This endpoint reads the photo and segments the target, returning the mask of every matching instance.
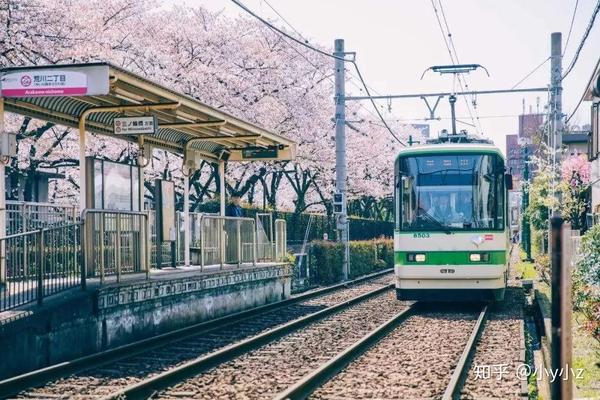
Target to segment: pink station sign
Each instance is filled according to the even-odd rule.
[[[33,70],[9,73],[2,77],[2,84],[0,94],[3,97],[13,97],[68,96],[82,96],[87,94],[88,90],[87,74],[83,72],[64,70]]]

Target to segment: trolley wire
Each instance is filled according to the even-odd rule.
[[[252,11],[238,0],[230,0],[235,4],[249,14],[274,31],[282,35],[298,44],[327,57],[353,64],[360,80],[363,85],[366,92],[369,97],[372,104],[382,122],[392,137],[399,143],[404,146],[406,146],[392,130],[383,117],[371,96],[370,91],[365,82],[365,81],[355,60],[348,59],[344,57],[340,57],[326,52],[298,39],[272,24]]]
[[[452,37],[442,5],[441,0],[439,0],[440,10],[448,33],[445,32],[436,6],[434,0],[430,0],[434,10],[438,25],[444,41],[444,43],[448,51],[452,64],[455,65],[460,63]],[[461,78],[464,80],[465,87],[469,88],[465,78],[458,74],[457,78],[461,91],[465,91]],[[475,124],[475,120],[473,117],[470,105],[465,97],[463,97],[469,113],[471,121]],[[478,133],[481,134],[481,125],[475,127]],[[475,102],[474,97],[472,97],[473,104]]]
[[[578,47],[573,58],[566,71],[561,78],[561,81],[565,79],[570,73],[573,69],[578,60],[580,53],[583,48],[592,28],[594,24],[599,11],[600,11],[600,0],[598,0],[593,12],[590,20]]]

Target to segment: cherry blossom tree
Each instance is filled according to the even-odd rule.
[[[252,203],[259,203],[263,197],[270,208],[285,207],[298,211],[324,209],[334,189],[335,156],[333,86],[333,60],[293,44],[256,20],[242,17],[231,18],[201,7],[157,8],[159,2],[128,0],[53,0],[0,0],[0,24],[5,27],[0,33],[0,65],[6,66],[96,61],[108,61],[290,138],[298,142],[298,158],[293,162],[228,163],[225,188],[220,188],[216,168],[207,161],[190,178],[190,192],[193,209],[223,190],[242,195]],[[78,139],[73,130],[44,122],[10,116],[7,128],[19,134],[19,155],[10,171],[17,174],[49,167],[66,175],[66,179],[55,183],[53,198],[77,200]],[[348,128],[348,181],[350,198],[368,195],[378,200],[392,193],[393,159],[398,148],[384,128],[364,121]],[[182,191],[181,155],[155,150],[150,167],[146,169],[148,197],[152,196],[153,178],[169,177],[176,181],[178,191]],[[92,136],[87,151],[89,155],[129,162],[135,159],[137,147],[112,138]],[[368,120],[363,107],[351,103],[348,112],[361,120]],[[406,138],[406,127],[394,126],[395,130]]]

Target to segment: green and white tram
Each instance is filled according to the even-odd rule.
[[[507,211],[507,191],[512,182],[511,177],[505,171],[504,155],[488,140],[471,138],[462,134],[442,137],[431,141],[426,145],[411,147],[401,150],[395,162],[395,194],[396,222],[394,239],[396,291],[399,300],[445,301],[474,299],[481,300],[503,300],[507,280],[507,261],[509,245]]]

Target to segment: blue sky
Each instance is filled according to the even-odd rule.
[[[347,51],[357,51],[357,61],[369,86],[381,94],[392,94],[449,91],[452,86],[452,78],[429,73],[420,81],[421,73],[430,66],[451,63],[430,0],[320,0],[266,0],[241,0],[245,5],[280,26],[289,27],[268,5],[274,8],[310,42],[332,47],[335,38],[344,38]],[[442,0],[444,11],[461,63],[480,63],[490,71],[490,78],[482,72],[475,72],[467,77],[470,88],[476,90],[510,88],[550,55],[550,33],[562,31],[564,47],[576,0],[476,0]],[[504,150],[506,134],[516,133],[519,124],[516,115],[522,112],[524,98],[528,112],[530,106],[536,111],[538,96],[542,112],[547,98],[546,93],[534,94],[482,95],[477,98],[477,111],[483,132]],[[569,115],[577,103],[589,79],[600,53],[600,18],[599,16],[574,69],[564,82],[563,111]],[[379,102],[386,118],[418,122],[427,115],[426,106],[420,99],[392,101],[390,114],[387,102]],[[563,68],[568,66],[589,22],[596,0],[579,0],[573,31],[564,55]],[[168,0],[166,4],[202,5],[211,10],[221,10],[229,16],[242,15],[242,11],[229,0]],[[544,87],[549,84],[550,66],[548,62],[518,87]],[[584,103],[572,121],[579,125],[589,124],[589,103]],[[459,100],[456,114],[467,122],[471,122],[465,103]],[[447,98],[440,103],[438,117],[449,117]],[[431,122],[433,133],[449,125],[449,120]],[[354,85],[348,85],[348,93],[360,94]],[[457,125],[472,131],[471,126]]]

